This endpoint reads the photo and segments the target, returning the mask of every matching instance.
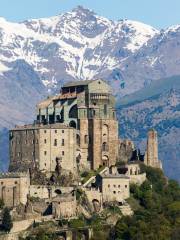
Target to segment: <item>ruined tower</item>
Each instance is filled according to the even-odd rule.
[[[144,163],[148,166],[154,167],[157,168],[162,168],[162,166],[161,162],[158,158],[158,140],[157,133],[154,129],[150,129],[152,130],[149,130],[148,134],[147,145],[147,150],[146,148]]]

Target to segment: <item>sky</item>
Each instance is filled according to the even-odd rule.
[[[70,11],[77,6],[80,5],[86,8],[90,8],[99,15],[106,17],[113,20],[124,19],[124,18],[134,20],[140,21],[147,24],[159,29],[165,28],[176,24],[180,24],[180,0],[0,0],[0,16],[5,18],[10,21],[17,22],[22,21],[28,19],[54,16],[67,11]]]

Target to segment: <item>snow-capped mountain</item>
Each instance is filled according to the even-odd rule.
[[[145,88],[154,81],[159,81],[159,79],[176,75],[180,75],[180,25],[170,27],[160,31],[148,25],[136,21],[126,20],[112,21],[97,15],[93,11],[80,7],[76,7],[73,11],[49,18],[35,19],[29,20],[19,23],[15,23],[9,22],[3,18],[0,18],[0,128],[8,128],[16,124],[21,124],[25,122],[31,122],[34,118],[34,111],[36,103],[45,96],[56,93],[65,82],[72,81],[102,78],[111,84],[114,93],[118,100],[127,95]],[[131,108],[125,113],[124,124],[130,120],[132,107],[136,113],[139,105],[132,104]],[[149,121],[153,116],[153,112],[148,114],[143,115],[143,107],[139,114]],[[171,144],[174,132],[172,127],[170,142],[168,151],[171,152]],[[132,127],[128,127],[128,133],[133,131],[135,124],[133,121]],[[161,104],[161,96],[155,100]],[[1,141],[7,141],[7,137],[4,137]],[[137,129],[142,124],[137,122]],[[3,130],[3,137],[7,131]],[[123,136],[128,136],[124,132]],[[178,111],[178,108],[173,111]],[[7,149],[3,148],[7,152]]]
[[[102,76],[107,78],[112,75],[116,78],[120,77],[118,74],[113,72],[130,56],[144,45],[150,39],[156,35],[158,31],[151,27],[142,23],[128,20],[122,20],[114,22],[102,17],[97,16],[94,12],[77,6],[77,8],[67,13],[47,19],[40,19],[28,20],[22,23],[11,23],[2,18],[0,20],[0,67],[1,75],[12,68],[11,63],[19,59],[23,59],[26,63],[30,65],[38,75],[41,81],[48,90],[53,90],[60,86],[64,81],[80,79],[93,79]]]

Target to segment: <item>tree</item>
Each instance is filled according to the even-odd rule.
[[[3,212],[2,221],[2,226],[4,231],[9,232],[10,232],[10,231],[13,226],[13,224],[10,213],[10,210],[6,207]]]
[[[4,206],[4,203],[2,199],[0,199],[0,208],[1,210]]]

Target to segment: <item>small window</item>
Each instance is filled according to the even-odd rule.
[[[34,150],[32,153],[32,156],[36,155],[35,154]]]
[[[44,151],[44,155],[47,155],[47,151]]]
[[[17,181],[15,181],[15,184],[17,184]]]
[[[54,139],[54,146],[57,146],[57,139]]]
[[[88,144],[89,140],[88,135],[86,135],[85,134],[84,139],[85,144]]]
[[[116,191],[113,191],[114,194],[116,194]]]
[[[115,189],[116,187],[116,185],[112,185],[114,186]]]
[[[65,145],[64,140],[63,138],[62,141],[61,145],[64,146]]]
[[[102,151],[108,151],[108,146],[106,142],[105,141],[102,145]]]
[[[38,140],[36,140],[36,144],[38,144]]]
[[[104,108],[104,115],[107,115],[107,105],[105,103]]]
[[[127,188],[127,185],[125,185],[125,188]]]
[[[44,165],[46,166],[46,162]]]
[[[108,188],[110,188],[110,184],[108,184]]]
[[[62,156],[64,156],[64,151],[62,151]]]
[[[115,112],[113,112],[113,119],[115,119]]]
[[[46,138],[45,140],[44,138],[44,144],[48,143],[47,142]]]
[[[18,152],[18,156],[20,156],[20,152]]]
[[[44,130],[44,134],[45,133],[48,131]]]
[[[25,144],[29,143],[27,142],[29,141],[25,140]]]
[[[64,130],[62,130],[62,133],[64,133]]]
[[[55,130],[55,133],[57,133],[57,130]]]
[[[118,188],[120,188],[120,185],[118,185]]]
[[[32,140],[32,144],[36,143],[34,142],[36,141]]]
[[[1,185],[3,185],[3,182],[1,182]]]

